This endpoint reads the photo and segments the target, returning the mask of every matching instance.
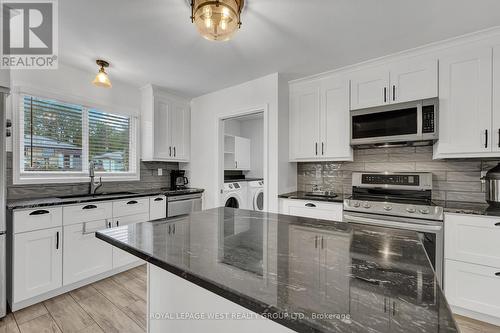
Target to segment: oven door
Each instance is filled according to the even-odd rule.
[[[414,231],[417,232],[419,238],[434,269],[439,284],[442,285],[444,257],[444,242],[443,223],[439,221],[424,220],[371,214],[344,211],[343,222],[364,224],[383,227]]]

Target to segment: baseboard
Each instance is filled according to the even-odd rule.
[[[494,325],[500,326],[500,319],[499,317],[495,317],[473,311],[459,307],[455,306],[450,306],[453,313],[456,314],[474,319]]]
[[[95,282],[109,277],[141,265],[145,263],[142,259],[141,261],[134,262],[124,266],[96,275],[91,277],[62,287],[40,295],[35,296],[35,297],[12,304],[10,299],[8,301],[9,305],[12,312],[16,311],[41,302],[87,285]]]

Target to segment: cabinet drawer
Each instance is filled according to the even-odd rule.
[[[112,225],[113,227],[117,227],[130,224],[144,222],[149,221],[149,212],[145,213],[143,213],[125,216],[114,218],[113,221]]]
[[[445,260],[445,293],[448,301],[451,305],[493,316],[499,317],[500,311],[500,268],[496,268],[460,262],[452,260]]]
[[[13,214],[13,227],[14,233],[19,233],[23,232],[57,227],[62,225],[62,207],[40,207],[40,208],[25,210],[15,210]]]
[[[478,216],[451,214],[445,214],[445,258],[450,259],[495,267],[500,267],[500,219],[487,216]]]
[[[112,202],[92,202],[79,205],[67,206],[63,207],[63,224],[68,225],[92,221],[108,219],[112,218]]]
[[[149,198],[130,198],[130,199],[113,202],[113,218],[120,217],[130,215],[145,213],[149,213]]]
[[[304,217],[337,221],[341,222],[343,217],[343,205],[339,203],[329,203],[327,202],[311,201],[290,199],[288,200],[284,200],[281,205],[283,213],[284,214],[299,216]]]
[[[149,198],[150,202],[150,220],[160,219],[162,218],[166,218],[167,207],[167,203],[166,196],[162,195],[158,196],[152,197]]]
[[[112,269],[112,246],[95,237],[95,231],[107,228],[107,220],[101,220],[71,225],[64,227],[64,235],[63,280],[63,284],[67,285]]]

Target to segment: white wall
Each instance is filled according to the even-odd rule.
[[[245,173],[246,177],[257,178],[263,178],[264,172],[263,168],[264,164],[264,122],[263,118],[258,119],[244,120],[240,122],[240,135],[251,140],[250,155],[251,166],[251,170]]]
[[[205,192],[204,208],[211,208],[219,206],[220,199],[221,175],[219,168],[219,119],[226,117],[234,116],[247,110],[256,110],[267,105],[268,111],[268,164],[267,175],[265,175],[268,201],[268,210],[272,212],[278,212],[278,193],[296,189],[296,165],[288,162],[288,94],[287,83],[276,73],[232,87],[195,98],[191,101],[191,134],[191,162],[189,166],[192,186],[204,188]],[[281,153],[282,148],[286,150],[286,154]],[[285,85],[282,89],[278,89],[280,85]],[[286,156],[286,160],[280,160]],[[279,101],[284,104],[279,105]]]

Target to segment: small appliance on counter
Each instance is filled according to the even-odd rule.
[[[486,184],[486,200],[490,207],[498,210],[500,209],[500,163],[488,171],[483,179]]]
[[[182,190],[187,188],[187,186],[186,186],[189,182],[188,178],[185,175],[185,170],[172,170],[170,175],[171,179],[171,190]]]

